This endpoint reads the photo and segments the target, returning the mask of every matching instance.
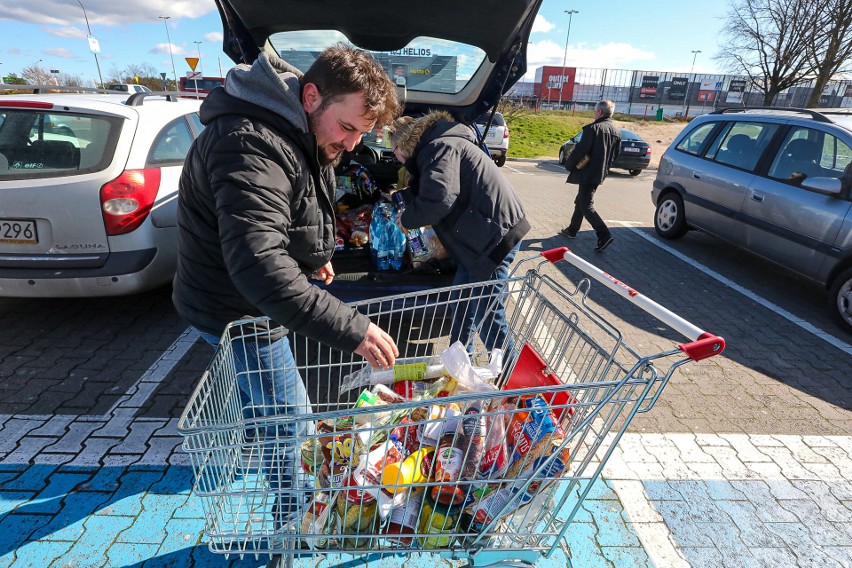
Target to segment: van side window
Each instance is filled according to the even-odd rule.
[[[709,122],[701,125],[690,132],[680,141],[676,147],[678,150],[695,155],[700,155],[707,139],[716,126],[717,122]]]
[[[790,130],[769,170],[768,175],[772,178],[797,184],[809,177],[841,177],[852,159],[852,151],[848,145],[831,134],[815,129],[803,127],[795,127]]]
[[[778,126],[774,124],[741,121],[733,124],[719,146],[715,156],[715,161],[728,165],[750,171],[754,170],[767,145],[777,130]]]

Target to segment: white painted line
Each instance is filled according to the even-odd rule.
[[[504,166],[506,170],[507,169],[513,172],[514,173],[521,175],[535,175],[530,173],[521,171],[513,167],[509,166]]]
[[[852,345],[818,328],[812,324],[793,314],[744,287],[723,276],[704,265],[672,248],[631,225],[636,225],[632,222],[608,221],[610,223],[616,223],[624,226],[641,237],[716,280],[791,322],[799,327],[847,354],[852,355]]]
[[[104,415],[110,417],[118,407],[131,406],[137,408],[141,407],[155,390],[156,385],[163,381],[168,374],[196,342],[200,335],[198,331],[190,326],[182,333],[126,392]]]

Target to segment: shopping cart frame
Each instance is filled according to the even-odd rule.
[[[474,565],[533,563],[539,558],[551,556],[558,548],[564,551],[569,567],[572,560],[564,536],[635,414],[651,410],[677,367],[721,353],[725,346],[723,338],[707,333],[564,248],[543,252],[544,260],[518,277],[518,267],[505,283],[505,293],[519,306],[527,302],[531,313],[512,316],[534,322],[523,329],[516,319],[509,323],[516,341],[533,344],[546,353],[547,372],[583,372],[571,382],[561,375],[559,387],[532,387],[511,391],[519,397],[568,392],[577,402],[569,405],[579,415],[562,445],[572,449],[571,476],[546,477],[557,453],[537,465],[528,479],[515,480],[516,497],[529,494],[536,478],[551,481],[547,497],[559,502],[551,517],[534,517],[532,523],[544,523],[547,538],[527,547],[515,543],[523,541],[522,525],[527,521],[528,511],[516,527],[507,528],[506,514],[521,501],[510,499],[476,537],[466,532],[462,550],[437,550],[442,557],[467,560]],[[265,443],[247,440],[245,433],[293,420],[289,417],[235,418],[220,421],[213,410],[236,412],[232,391],[225,406],[209,402],[225,393],[226,386],[208,386],[229,365],[228,352],[235,331],[248,322],[235,322],[224,332],[217,354],[192,395],[178,426],[194,467],[196,492],[204,497],[211,551],[228,554],[271,554],[270,565],[289,564],[300,551],[296,538],[306,534],[269,535],[267,520],[243,527],[235,526],[247,522],[239,509],[246,506],[242,499],[265,497],[262,484],[247,491],[243,485],[233,489],[248,469],[229,466]],[[566,261],[691,340],[668,351],[642,356],[626,345],[620,332],[587,303],[591,283],[586,277],[570,291],[542,272],[542,264]],[[377,319],[431,309],[436,311],[458,287],[446,287],[423,293],[399,295],[351,304]],[[350,409],[351,404],[330,403],[315,415],[326,421],[369,415],[370,409]],[[344,356],[334,363],[323,363],[323,370],[350,374],[362,365]],[[552,318],[557,337],[540,339],[537,328],[545,318]],[[408,547],[399,549],[385,546],[373,554],[383,556],[430,550]],[[445,398],[448,403],[468,404],[477,397],[468,393]],[[570,498],[574,502],[565,518],[557,518],[556,511],[561,511]],[[559,303],[567,303],[574,311],[567,315],[560,312]],[[655,365],[662,360],[672,360],[662,374]],[[413,402],[394,406],[401,411],[419,406]],[[611,438],[605,451],[599,454],[605,435]],[[305,364],[301,372],[317,370],[318,365]],[[563,360],[562,349],[573,351],[570,360]],[[519,267],[534,261],[529,259],[519,262]],[[462,533],[451,535],[461,542]],[[432,341],[431,328],[424,331]],[[299,338],[292,339],[298,349]]]

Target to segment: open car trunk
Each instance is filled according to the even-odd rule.
[[[496,108],[501,96],[526,73],[526,44],[542,0],[432,0],[428,2],[403,4],[389,0],[373,0],[356,5],[344,0],[215,0],[223,23],[223,49],[235,62],[251,64],[262,51],[271,51],[304,73],[323,49],[341,41],[370,52],[396,84],[407,115],[418,116],[432,110],[446,110],[460,122],[474,128],[484,152],[488,152],[483,140],[487,133],[473,127],[474,119]],[[351,300],[419,290],[451,284],[454,271],[451,261],[409,262],[398,271],[377,270],[371,257],[369,243],[357,238],[350,240],[353,227],[338,232],[338,249],[332,261],[337,276],[329,290],[339,297]],[[338,211],[338,227],[351,223],[361,213],[358,230],[362,231],[367,211],[397,179],[400,164],[393,158],[392,149],[373,132],[354,152],[344,156],[336,172],[339,186],[366,178],[371,187],[366,192],[362,188],[344,197],[350,201]]]

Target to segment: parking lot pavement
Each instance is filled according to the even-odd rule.
[[[575,566],[661,566],[821,566],[852,567],[852,441],[849,437],[662,434],[625,434],[604,469],[604,478],[591,493],[567,534]],[[0,417],[3,458],[0,469],[0,566],[28,567],[151,566],[265,566],[268,558],[226,558],[208,552],[203,535],[204,516],[199,499],[191,495],[192,471],[179,445],[176,420],[122,419],[121,414],[103,421],[92,417]],[[384,558],[380,565],[435,566],[435,559],[425,554],[407,558]],[[322,559],[299,558],[295,566],[343,566],[355,557],[335,556]],[[538,561],[537,566],[565,566],[561,550],[551,558]]]

